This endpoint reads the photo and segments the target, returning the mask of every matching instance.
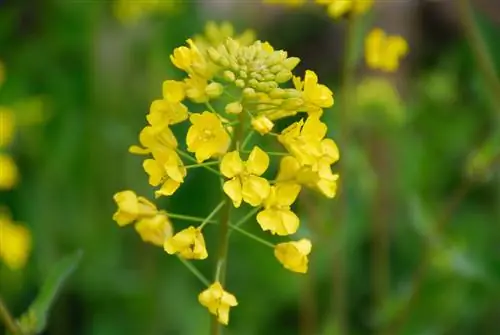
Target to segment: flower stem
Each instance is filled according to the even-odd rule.
[[[2,298],[0,296],[0,318],[3,322],[5,325],[8,332],[9,332],[13,335],[21,335],[23,334],[21,330],[18,326],[15,320],[4,303]]]
[[[197,164],[199,164],[194,157],[193,157],[187,153],[179,149],[176,149],[176,152],[182,157],[183,157],[192,162],[194,162]],[[202,165],[200,166],[215,174],[220,177],[221,175],[218,171],[214,169],[209,166],[205,165]]]
[[[167,217],[175,219],[183,220],[187,221],[200,222],[204,222],[206,219],[207,218],[203,218],[185,215],[182,214],[166,213]],[[208,223],[218,223],[214,220],[209,220]]]
[[[240,228],[236,225],[231,225],[230,228],[260,243],[269,247],[274,248],[275,246],[274,244],[259,237]]]
[[[187,269],[195,275],[204,285],[208,287],[210,284],[207,278],[192,264],[187,260],[179,256],[178,255],[178,259],[185,265]]]
[[[218,204],[210,214],[206,217],[198,228],[201,230],[206,224],[213,222],[211,219],[218,213],[221,208],[225,205],[226,201],[225,199]]]
[[[212,165],[216,165],[220,163],[217,161],[212,161],[210,162],[200,163],[189,165],[183,166],[187,169],[200,167],[204,167]]]

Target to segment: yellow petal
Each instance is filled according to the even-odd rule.
[[[152,159],[148,159],[143,162],[143,167],[145,171],[149,176],[149,184],[152,186],[159,186],[165,176],[165,171],[161,164],[159,164],[156,160]]]
[[[298,172],[300,169],[300,164],[296,158],[292,156],[286,156],[281,159],[281,160],[278,174],[276,178],[277,181],[292,181],[296,180],[296,176]]]
[[[275,185],[275,196],[277,205],[281,206],[285,206],[289,207],[295,202],[301,189],[301,186],[295,183],[279,183]]]
[[[239,178],[233,178],[233,179],[226,181],[223,186],[223,189],[226,194],[232,200],[234,207],[238,208],[241,204],[243,196],[242,193],[242,186],[240,181]]]
[[[165,99],[172,102],[180,102],[184,99],[185,95],[185,85],[183,82],[179,82],[174,80],[166,80],[163,84],[163,95],[164,99]]]
[[[150,218],[145,218],[141,220],[136,223],[135,228],[138,233],[141,237],[143,241],[159,246],[163,246],[166,240],[172,236],[173,230],[172,226],[167,216],[163,214],[160,214]]]
[[[267,169],[269,165],[269,156],[262,150],[256,145],[252,150],[246,163],[247,172],[258,176],[262,175]]]
[[[246,177],[242,181],[242,197],[244,201],[252,206],[258,206],[269,196],[270,190],[270,186],[268,180],[261,177],[251,175]]]
[[[220,166],[220,171],[224,176],[228,178],[232,178],[237,175],[241,174],[243,171],[243,163],[241,159],[238,151],[234,151],[226,154],[222,159]]]

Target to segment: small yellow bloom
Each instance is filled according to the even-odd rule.
[[[150,0],[146,1],[128,0],[115,0],[113,6],[113,10],[115,17],[125,24],[131,24],[152,13],[159,12],[169,12],[173,10],[176,2],[171,0]]]
[[[147,117],[148,122],[152,127],[161,131],[164,127],[182,122],[188,118],[188,110],[186,106],[180,102],[185,98],[185,85],[183,82],[179,82],[172,80],[168,80],[163,83],[163,99],[153,101],[150,107],[150,111]]]
[[[184,71],[189,74],[199,76],[203,78],[210,78],[212,74],[209,66],[204,56],[200,51],[192,40],[188,38],[187,42],[190,47],[183,46],[176,48],[170,58],[173,64],[178,68]]]
[[[296,89],[303,92],[303,97],[306,103],[306,111],[311,115],[319,117],[321,116],[323,108],[327,108],[332,106],[334,102],[333,98],[333,94],[331,90],[326,86],[318,83],[318,78],[314,71],[307,70],[305,74],[304,81],[301,80],[300,77],[293,77],[293,82]]]
[[[288,242],[277,244],[274,251],[275,256],[283,265],[287,269],[294,272],[301,273],[307,273],[308,267],[308,255],[310,254],[312,247],[310,240],[306,239],[302,239],[295,242]]]
[[[186,94],[188,98],[192,101],[196,103],[203,103],[208,102],[210,98],[207,92],[209,84],[207,79],[203,77],[195,75],[190,74],[189,77],[184,80],[186,88]]]
[[[174,254],[178,253],[182,257],[186,259],[198,259],[202,260],[207,258],[208,254],[206,249],[205,242],[204,238],[200,229],[191,226],[179,232],[165,241],[164,246],[165,251],[169,254]]]
[[[264,135],[268,133],[273,129],[274,125],[274,123],[267,117],[263,115],[261,115],[251,120],[251,124],[252,126],[259,134]]]
[[[134,145],[129,148],[129,152],[136,154],[143,155],[150,154],[154,150],[161,150],[167,148],[171,149],[176,148],[178,144],[174,134],[168,126],[169,125],[165,125],[161,128],[155,124],[155,125],[146,126],[139,134],[139,141],[141,146]],[[159,119],[152,118],[153,121],[157,121]]]
[[[280,5],[287,5],[293,7],[297,7],[302,5],[306,3],[306,0],[263,0],[263,3],[267,4]]]
[[[13,270],[17,270],[24,267],[28,259],[32,245],[32,240],[30,231],[26,227],[13,223],[9,217],[4,214],[0,214],[0,257],[7,266]]]
[[[223,157],[220,168],[221,173],[230,180],[226,181],[223,186],[224,191],[232,201],[235,207],[240,207],[242,200],[253,206],[258,206],[268,197],[270,190],[269,182],[264,178],[260,177],[267,169],[269,165],[269,156],[256,145],[251,152],[247,161],[243,162],[240,157],[239,152],[235,151],[228,153]]]
[[[321,141],[326,134],[327,126],[316,117],[310,116],[305,122],[302,120],[294,123],[282,131],[282,132],[278,137],[279,142],[282,143],[287,150],[298,159],[301,165],[314,165],[322,154],[321,147]]]
[[[149,184],[156,187],[162,184],[161,188],[154,193],[156,197],[172,195],[179,187],[187,173],[182,161],[175,150],[165,148],[162,150],[156,150],[152,152],[153,156],[153,159],[146,159],[143,163],[143,168],[149,176]]]
[[[17,183],[19,179],[19,174],[18,169],[14,161],[10,155],[0,153],[0,190],[8,190],[13,188]]]
[[[152,217],[144,218],[137,222],[135,226],[136,231],[138,232],[144,242],[148,242],[161,247],[173,234],[173,228],[171,223],[165,213],[159,213]]]
[[[316,0],[316,3],[326,5],[328,6],[327,10],[329,15],[334,18],[339,18],[347,14],[352,13],[357,15],[362,14],[368,11],[371,7],[373,3],[373,0]]]
[[[15,127],[15,119],[13,111],[10,108],[0,107],[0,148],[8,146],[12,141],[14,133]]]
[[[229,318],[230,307],[234,307],[238,305],[238,303],[235,296],[228,292],[224,290],[222,286],[219,282],[216,282],[199,294],[198,299],[201,305],[207,308],[211,314],[215,315],[220,323],[226,325],[228,324]]]
[[[283,236],[294,234],[297,230],[299,226],[299,219],[296,214],[291,211],[290,207],[295,201],[301,189],[300,185],[292,183],[287,183],[279,184],[279,183],[272,187],[269,196],[264,201],[264,210],[258,213],[257,217],[257,221],[264,231],[271,231],[272,234]]]
[[[206,111],[201,114],[194,114],[189,117],[192,124],[188,131],[186,139],[187,149],[190,152],[194,152],[197,160],[200,163],[212,157],[217,157],[226,153],[231,143],[231,138],[224,128],[220,119],[216,114]]]
[[[381,28],[374,28],[367,36],[365,40],[365,58],[367,66],[373,69],[389,72],[393,72],[398,69],[400,60],[403,57],[408,53],[408,45],[405,39],[400,36],[388,36]]]
[[[116,193],[113,198],[117,205],[118,205],[118,209],[113,216],[113,220],[117,222],[119,226],[124,226],[129,224],[141,218],[150,217],[154,216],[158,213],[156,206],[145,198],[138,196],[132,191],[127,190]]]

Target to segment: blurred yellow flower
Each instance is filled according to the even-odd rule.
[[[219,24],[213,21],[209,21],[205,26],[205,31],[203,35],[197,35],[194,39],[197,46],[202,50],[206,50],[210,47],[216,47],[224,43],[227,38],[231,38],[237,41],[241,45],[245,46],[249,45],[255,41],[255,32],[251,30],[246,30],[240,35],[235,36],[234,29],[233,25],[229,22],[226,21]]]
[[[389,72],[393,72],[397,70],[399,66],[400,59],[408,53],[408,44],[404,38],[400,36],[388,36],[381,28],[374,28],[367,36],[365,40],[365,58],[367,66],[372,69]]]
[[[156,150],[152,152],[153,156],[153,159],[146,159],[143,163],[143,168],[149,176],[149,184],[156,187],[157,186],[162,185],[160,189],[154,192],[156,197],[172,195],[179,187],[187,173],[182,161],[174,149],[165,148],[161,150]]]
[[[264,178],[260,177],[267,169],[269,165],[269,156],[263,151],[259,147],[255,146],[251,152],[246,162],[242,161],[238,151],[234,151],[229,153],[224,156],[221,162],[220,169],[221,173],[230,180],[226,181],[223,186],[224,191],[232,201],[235,207],[240,207],[242,200],[254,207],[261,204],[264,199],[268,197],[270,190],[269,182]]]
[[[299,91],[303,92],[303,98],[306,103],[306,110],[309,115],[320,117],[324,108],[331,107],[334,103],[332,91],[326,86],[318,83],[318,78],[315,72],[310,70],[306,70],[304,81],[302,81],[300,77],[293,77],[293,81],[295,88]]]
[[[158,246],[162,247],[167,240],[173,235],[173,228],[171,223],[166,214],[162,213],[158,213],[158,214],[152,217],[148,217],[142,219],[136,223],[135,228],[139,235],[140,235],[144,242],[148,242]]]
[[[13,188],[17,183],[19,179],[19,174],[17,166],[11,156],[6,154],[0,153],[0,190],[9,190]]]
[[[267,4],[282,5],[286,5],[294,7],[297,7],[302,5],[306,3],[308,1],[304,0],[263,0],[263,3]]]
[[[306,239],[302,239],[295,242],[288,242],[277,244],[274,251],[275,256],[283,265],[287,269],[294,272],[301,273],[307,273],[308,267],[308,255],[310,254],[312,247],[310,240]]]
[[[301,189],[300,185],[292,183],[275,184],[277,185],[272,186],[268,197],[264,201],[264,210],[263,210],[257,214],[257,221],[265,232],[268,230],[273,234],[284,236],[294,234],[297,230],[299,226],[299,219],[295,213],[291,211],[290,207],[295,201]]]
[[[175,1],[171,0],[115,0],[113,6],[113,10],[115,17],[124,23],[129,24],[137,21],[143,17],[155,12],[168,12],[172,11],[175,7]]]
[[[190,152],[194,152],[198,163],[200,163],[212,157],[217,157],[227,152],[231,142],[231,138],[224,128],[220,119],[216,114],[206,111],[201,114],[191,114],[190,119],[192,125],[189,129],[186,137],[187,149]]]
[[[208,254],[206,249],[205,242],[204,238],[200,229],[191,226],[179,232],[165,241],[164,246],[164,250],[169,254],[178,254],[182,257],[186,259],[197,259],[202,260],[207,258]]]
[[[278,137],[279,142],[293,155],[297,158],[302,165],[314,165],[322,154],[321,147],[321,140],[325,137],[327,130],[327,126],[316,117],[307,117],[305,122],[302,120],[294,123],[282,131],[282,132]]]
[[[348,14],[352,13],[356,15],[362,14],[366,12],[371,8],[373,4],[373,0],[315,0],[316,3],[322,5],[326,5],[328,6],[327,10],[329,15],[334,18],[338,18]]]
[[[0,148],[8,146],[12,141],[15,129],[15,123],[16,125],[14,113],[11,109],[4,107],[0,106]]]
[[[0,213],[0,257],[7,266],[13,270],[17,270],[24,267],[28,259],[32,245],[32,239],[30,231],[25,227],[14,223],[7,215]]]
[[[198,299],[201,305],[207,308],[211,314],[215,315],[220,323],[226,325],[228,325],[230,308],[238,305],[238,303],[235,296],[228,292],[224,290],[222,286],[219,282],[215,282],[209,287],[205,290],[199,294]]]
[[[119,226],[124,226],[129,224],[139,219],[147,217],[151,217],[155,216],[158,212],[156,206],[145,198],[140,196],[138,197],[132,190],[127,190],[116,193],[113,198],[116,203],[118,207],[117,211],[113,214],[113,220],[115,220]]]

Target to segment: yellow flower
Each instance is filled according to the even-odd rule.
[[[191,226],[179,232],[165,241],[164,246],[164,250],[169,254],[173,254],[178,253],[182,257],[188,259],[206,259],[208,255],[205,244],[204,238],[200,229]]]
[[[212,74],[211,69],[204,56],[200,51],[192,40],[188,38],[187,42],[190,47],[183,46],[176,48],[170,58],[173,64],[178,68],[184,71],[189,74],[197,75],[203,78],[211,78]]]
[[[17,270],[23,268],[27,262],[32,245],[32,240],[30,232],[26,227],[13,223],[10,218],[4,214],[0,214],[0,257],[7,266],[13,270]]]
[[[303,97],[306,103],[306,111],[311,115],[320,117],[322,113],[322,108],[327,108],[332,106],[334,102],[333,98],[333,94],[331,90],[324,85],[318,83],[318,78],[314,71],[307,70],[303,82],[300,77],[293,77],[293,82],[296,89],[303,92]]]
[[[343,16],[351,12],[358,15],[364,13],[370,9],[373,3],[373,0],[316,0],[316,3],[326,5],[328,6],[327,10],[329,15],[334,18],[338,18]]]
[[[173,228],[171,223],[166,214],[162,213],[158,213],[158,214],[152,217],[144,218],[136,223],[135,228],[138,233],[141,237],[144,242],[148,242],[161,247],[173,234]]]
[[[155,128],[162,129],[166,126],[180,123],[188,118],[188,110],[186,106],[180,102],[185,98],[186,91],[185,83],[172,80],[168,80],[163,83],[163,99],[153,101],[150,107],[150,111],[147,117],[148,123]]]
[[[209,101],[209,97],[207,93],[208,82],[206,78],[200,76],[192,75],[190,73],[189,77],[184,80],[186,87],[186,94],[189,99],[194,102],[199,103],[204,103]]]
[[[217,157],[227,152],[231,142],[231,138],[224,128],[220,118],[215,114],[206,111],[201,114],[191,114],[190,119],[192,125],[189,129],[186,137],[187,149],[190,152],[194,152],[198,163],[200,163],[212,157]]]
[[[273,129],[274,125],[274,123],[267,117],[263,115],[261,115],[251,120],[251,124],[252,126],[259,134],[264,135],[268,133]]]
[[[12,110],[4,107],[0,107],[0,148],[8,146],[11,142],[14,134],[15,126],[15,119],[14,114]]]
[[[141,218],[150,217],[154,216],[158,213],[156,206],[145,198],[138,196],[132,191],[127,190],[116,193],[113,198],[117,205],[118,205],[118,209],[113,216],[113,220],[117,222],[119,226],[124,226],[129,224]]]
[[[311,166],[302,166],[296,158],[292,156],[286,156],[281,161],[278,175],[276,179],[280,183],[298,183],[314,190],[318,191],[329,198],[334,198],[336,194],[339,175],[332,173],[330,166],[326,164],[327,160],[325,160],[318,164],[318,168],[315,172]]]
[[[326,134],[327,126],[318,119],[320,118],[309,116],[305,122],[302,120],[294,123],[282,131],[282,132],[278,137],[279,142],[282,143],[287,150],[298,159],[301,165],[314,165],[322,154],[321,147],[321,141]]]
[[[129,152],[136,154],[143,155],[150,154],[154,150],[162,150],[166,148],[176,148],[178,144],[174,134],[173,133],[170,128],[166,125],[161,128],[154,126],[147,126],[143,129],[139,135],[139,141],[142,147],[134,145],[129,148]],[[153,118],[154,121],[158,120]]]
[[[17,184],[19,177],[18,169],[14,161],[10,155],[0,153],[0,190],[8,190],[13,188]]]
[[[389,72],[393,72],[398,69],[400,59],[408,53],[408,45],[405,39],[400,36],[387,36],[383,30],[379,28],[374,28],[367,36],[365,40],[365,57],[368,68],[369,67],[376,70],[380,70]]]
[[[201,305],[207,308],[211,314],[215,315],[220,323],[226,325],[228,324],[230,307],[234,307],[238,305],[238,303],[235,296],[228,292],[224,290],[222,286],[219,282],[216,282],[199,294],[198,299]]]
[[[295,242],[288,242],[277,244],[274,251],[275,256],[283,265],[287,269],[294,272],[301,273],[307,273],[308,267],[308,255],[310,254],[312,246],[310,240],[306,239],[302,239]]]
[[[226,181],[223,186],[224,191],[232,201],[235,207],[240,207],[242,200],[253,206],[258,206],[268,197],[270,190],[269,182],[264,178],[260,177],[267,169],[269,165],[269,156],[256,145],[251,152],[247,161],[243,162],[240,157],[239,152],[235,151],[229,153],[224,156],[221,162],[220,169],[221,173],[230,180]]]
[[[156,150],[152,152],[153,156],[153,159],[146,159],[143,163],[143,168],[149,176],[149,184],[156,187],[162,184],[161,188],[154,193],[156,197],[172,195],[179,187],[182,182],[183,182],[187,172],[182,161],[176,152],[173,149],[165,148],[162,150]]]
[[[251,30],[244,31],[241,35],[237,36],[234,35],[234,28],[231,23],[226,21],[219,24],[213,21],[210,21],[206,23],[204,35],[199,35],[195,37],[195,43],[201,50],[206,51],[210,47],[216,47],[224,43],[227,38],[231,38],[237,41],[241,45],[246,46],[250,44],[255,41],[255,32]]]
[[[269,230],[273,234],[284,236],[294,234],[297,230],[299,226],[299,219],[296,214],[291,211],[290,207],[296,199],[301,189],[300,185],[292,183],[287,183],[279,184],[272,186],[268,197],[264,201],[264,210],[258,213],[257,220],[263,230],[265,231]]]
[[[175,6],[175,1],[169,0],[150,0],[146,1],[128,0],[115,0],[113,6],[113,10],[114,14],[122,23],[127,24],[131,24],[137,21],[151,13],[158,12],[168,12],[173,10]]]
[[[282,5],[286,5],[294,7],[297,7],[302,5],[306,3],[306,0],[263,0],[263,3],[267,4]]]

